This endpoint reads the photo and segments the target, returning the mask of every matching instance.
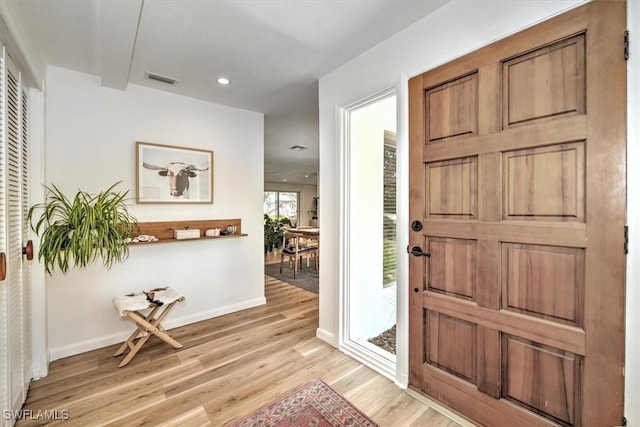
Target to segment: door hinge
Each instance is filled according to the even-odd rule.
[[[627,29],[624,34],[624,59],[627,60],[629,59],[629,32]]]
[[[627,426],[627,421],[626,417],[623,416],[622,418],[622,422],[621,426]]]
[[[625,255],[628,254],[629,237],[628,234],[629,228],[628,226],[624,226],[624,253]]]

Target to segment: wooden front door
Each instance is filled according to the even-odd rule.
[[[410,257],[410,385],[480,423],[493,426],[540,425],[613,426],[623,422],[624,307],[625,267],[624,244],[625,205],[626,71],[623,49],[626,3],[594,1],[410,80],[410,220],[422,222],[410,228],[410,243],[417,253]]]

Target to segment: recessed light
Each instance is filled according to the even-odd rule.
[[[306,175],[303,177],[308,178],[309,178],[309,175]]]
[[[230,80],[224,77],[219,77],[217,80],[217,82],[221,85],[228,85],[230,84]]]
[[[283,182],[286,182],[287,180],[288,179],[283,179]]]

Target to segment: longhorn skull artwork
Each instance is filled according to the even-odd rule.
[[[165,166],[158,166],[143,161],[143,167],[150,170],[157,170],[159,176],[168,177],[169,183],[169,195],[176,198],[183,196],[189,190],[190,186],[189,179],[197,176],[196,171],[207,171],[209,167],[198,167],[194,165],[181,162],[172,162]]]
[[[210,150],[149,143],[137,141],[136,146],[136,164],[137,186],[136,203],[213,203],[214,152]],[[167,180],[169,187],[167,192]]]

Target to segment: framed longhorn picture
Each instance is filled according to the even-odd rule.
[[[136,203],[176,203],[180,204],[197,203],[213,203],[213,151],[200,149],[194,149],[175,146],[155,144],[143,142],[136,142],[136,174],[137,184]]]

